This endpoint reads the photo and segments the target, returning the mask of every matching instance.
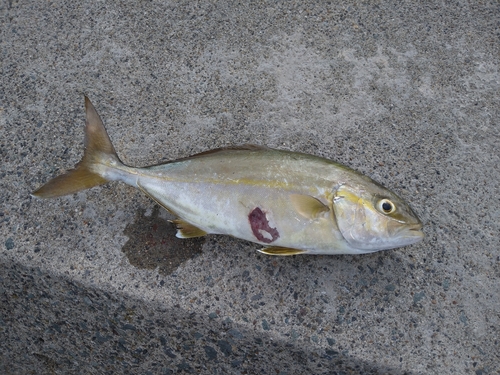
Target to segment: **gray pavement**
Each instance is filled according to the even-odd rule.
[[[500,374],[500,246],[499,241],[500,119],[500,4],[496,1],[470,2],[383,2],[327,1],[245,2],[173,1],[136,2],[8,1],[1,2],[0,175],[0,372],[4,374],[161,374],[184,373],[221,374]],[[424,222],[425,240],[414,246],[362,256],[325,256],[267,257],[256,252],[257,245],[229,237],[209,236],[200,240],[177,240],[167,221],[170,217],[143,194],[118,182],[55,200],[35,200],[28,194],[55,175],[75,165],[82,155],[84,114],[83,94],[89,95],[103,119],[121,159],[135,167],[162,162],[220,146],[251,143],[325,156],[360,170],[405,197]]]

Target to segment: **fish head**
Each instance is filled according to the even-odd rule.
[[[400,247],[416,243],[423,239],[422,223],[406,202],[393,193],[377,183],[370,180],[363,184],[343,184],[335,190],[333,201],[333,207],[338,228],[346,241],[361,253],[366,253]]]

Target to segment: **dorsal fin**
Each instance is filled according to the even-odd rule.
[[[205,151],[183,158],[175,160],[180,161],[209,155],[214,154],[225,152],[238,151],[244,150],[248,151],[271,150],[269,147],[265,146],[249,144],[243,144],[243,145],[223,147]]]
[[[204,157],[209,155],[213,155],[226,152],[246,150],[249,151],[270,150],[274,150],[266,146],[264,146],[249,144],[245,144],[237,146],[231,146],[213,149],[194,154],[189,156],[167,161],[162,161],[161,163],[148,166],[149,167],[162,165],[180,162],[189,160],[194,159],[200,157]]]

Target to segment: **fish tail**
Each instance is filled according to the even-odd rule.
[[[105,176],[106,169],[101,166],[109,166],[113,164],[121,163],[111,142],[100,117],[89,99],[85,96],[86,121],[85,132],[85,151],[82,160],[76,165],[74,169],[51,180],[31,194],[40,198],[52,198],[71,194],[103,184],[109,181]]]

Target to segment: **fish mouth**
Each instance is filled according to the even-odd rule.
[[[416,223],[418,224],[414,224],[406,226],[406,229],[409,231],[413,231],[420,232],[423,226],[421,223]]]
[[[422,227],[423,227],[421,223],[416,223],[418,224],[413,224],[405,226],[406,227],[401,228],[398,234],[401,237],[406,239],[412,243],[418,242],[419,241],[424,238],[425,234],[422,231]]]

